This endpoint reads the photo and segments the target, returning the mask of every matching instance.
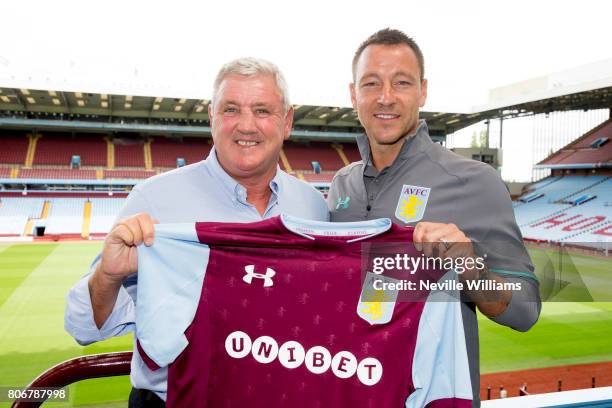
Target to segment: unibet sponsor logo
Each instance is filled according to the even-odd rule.
[[[288,341],[279,346],[274,338],[267,336],[262,336],[252,341],[248,335],[241,331],[236,331],[229,334],[225,341],[225,348],[230,357],[240,359],[252,354],[253,358],[261,364],[268,364],[277,359],[285,368],[294,369],[304,364],[308,370],[314,374],[322,374],[330,369],[337,378],[346,379],[356,374],[359,380],[367,386],[372,386],[378,383],[382,377],[383,371],[382,365],[376,358],[368,357],[359,362],[355,356],[349,351],[341,351],[332,356],[329,350],[322,346],[315,346],[306,351],[302,345],[295,341]]]

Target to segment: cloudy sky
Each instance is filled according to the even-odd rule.
[[[34,85],[51,85],[62,90],[131,92],[145,95],[210,98],[213,75],[222,63],[239,56],[260,56],[276,62],[288,77],[293,101],[299,104],[346,106],[350,104],[347,85],[350,81],[350,60],[357,45],[370,34],[383,27],[397,27],[415,38],[424,50],[430,87],[427,110],[468,111],[474,106],[486,103],[488,90],[494,87],[612,57],[610,43],[612,32],[609,17],[612,13],[612,2],[597,0],[563,1],[479,1],[318,1],[227,1],[214,3],[206,1],[51,1],[3,0],[0,5],[3,39],[0,45],[0,82],[28,82]]]

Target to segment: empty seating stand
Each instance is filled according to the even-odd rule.
[[[43,133],[37,142],[33,165],[58,165],[69,166],[73,155],[77,155],[81,157],[81,166],[107,166],[107,158],[106,143],[102,135],[75,135],[65,134]]]
[[[322,173],[318,174],[312,173],[303,173],[304,180],[311,183],[330,183],[332,180],[335,173],[331,172],[326,172],[328,173]]]
[[[104,234],[109,232],[115,219],[119,213],[125,201],[123,198],[90,198],[91,206],[91,217],[90,228],[89,230],[91,234]]]
[[[0,164],[12,164],[23,165],[25,162],[29,142],[28,138],[24,135],[0,134],[0,156]]]
[[[73,180],[84,179],[84,180],[91,179],[96,179],[96,170],[78,169],[71,169],[41,168],[34,168],[32,169],[21,169],[19,175],[20,178],[29,179],[69,179]]]
[[[605,163],[607,164],[612,163],[612,120],[608,120],[585,134],[585,135],[570,143],[541,162],[540,165],[558,166],[563,165],[592,165],[596,167],[600,166]]]
[[[337,171],[345,165],[337,151],[333,148],[331,143],[327,142],[309,142],[307,143],[287,141],[283,146],[284,152],[293,170],[303,170],[312,171],[312,161],[316,161],[320,163],[322,170],[327,171]],[[281,163],[283,167],[285,166]]]
[[[172,139],[161,137],[154,137],[151,143],[151,151],[153,167],[174,168],[177,166],[177,158],[184,158],[187,164],[192,164],[205,159],[208,155],[212,147],[210,139],[198,138],[183,138],[183,140]]]
[[[143,168],[145,167],[144,144],[144,140],[140,139],[124,138],[114,138],[113,140],[115,159],[115,167],[134,167]]]
[[[152,176],[156,174],[155,171],[138,169],[121,169],[117,170],[104,170],[104,179],[144,179]]]
[[[362,159],[360,155],[358,147],[356,143],[340,143],[343,149],[343,151],[347,158],[349,162],[350,163],[354,162],[359,161]]]
[[[544,194],[544,196],[533,201],[524,203],[515,207],[515,214],[524,238],[539,241],[570,242],[576,244],[583,244],[589,246],[602,247],[612,242],[612,220],[609,203],[612,203],[612,178],[601,176],[568,176],[560,178],[542,181],[531,187],[537,187],[524,197],[528,197],[537,194]],[[589,199],[579,199],[586,197]]]
[[[84,205],[87,199],[83,198],[62,198],[52,200],[50,212],[46,225],[45,234],[48,235],[75,234],[80,234],[82,230]]]

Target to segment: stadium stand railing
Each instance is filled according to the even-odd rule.
[[[40,375],[29,384],[24,390],[33,390],[39,388],[62,388],[79,381],[89,379],[129,375],[132,352],[116,352],[114,353],[108,353],[84,356],[65,361],[49,369]],[[13,402],[12,408],[33,408],[41,406],[46,399],[42,399],[35,402],[27,399],[18,399]]]

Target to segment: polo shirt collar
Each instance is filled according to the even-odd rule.
[[[420,119],[416,130],[414,133],[405,136],[405,140],[399,153],[398,156],[390,167],[394,168],[396,164],[405,159],[425,150],[428,145],[432,143],[431,138],[429,136],[427,124],[424,119]],[[369,142],[366,133],[358,135],[356,139],[361,157],[364,163],[363,171],[365,176],[374,177],[379,174],[378,170],[374,167]]]

